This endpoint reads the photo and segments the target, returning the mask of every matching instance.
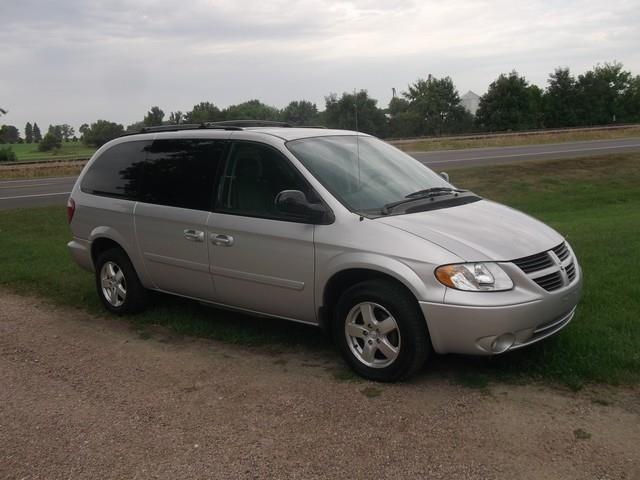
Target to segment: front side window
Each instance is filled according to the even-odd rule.
[[[279,153],[274,149],[263,144],[248,142],[236,142],[233,146],[224,176],[222,188],[219,189],[217,211],[249,216],[289,220],[290,216],[278,211],[275,206],[275,199],[278,193],[284,190],[300,190],[313,202],[313,194],[307,184],[296,169]]]
[[[147,203],[199,210],[210,210],[213,199],[213,192],[217,170],[224,158],[225,141],[214,139],[160,139],[153,142],[148,151],[142,174],[140,190],[140,201]]]
[[[83,192],[133,200],[137,200],[139,192],[140,171],[144,163],[147,149],[151,143],[150,141],[131,141],[115,145],[103,153],[93,162],[84,176],[81,183],[81,188]]]
[[[355,136],[331,136],[300,139],[287,142],[287,147],[314,176],[348,208],[355,212],[378,214],[385,211],[385,206],[395,202],[404,201],[413,194],[428,189],[450,189],[451,185],[431,170],[408,155],[373,137]]]

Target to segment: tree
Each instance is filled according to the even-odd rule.
[[[61,125],[49,125],[47,133],[49,134],[49,133],[55,136],[61,140],[62,142],[63,138],[63,134],[62,127]]]
[[[256,99],[245,102],[236,105],[232,105],[225,109],[222,113],[225,120],[255,120],[278,121],[280,120],[280,111],[276,108],[265,104]]]
[[[424,135],[438,135],[461,132],[470,127],[473,121],[471,114],[461,105],[458,93],[450,77],[438,79],[429,75],[426,80],[419,79],[413,84],[408,86],[408,91],[402,94],[409,101],[408,110],[418,122],[418,133]]]
[[[630,79],[628,87],[622,95],[621,102],[622,108],[620,121],[628,123],[640,122],[640,75],[639,75]]]
[[[157,106],[153,106],[144,118],[143,122],[147,126],[157,126],[162,125],[163,120],[165,113]]]
[[[83,135],[83,142],[88,145],[91,146],[99,147],[111,140],[123,134],[124,132],[124,127],[120,124],[104,120],[98,120],[97,122],[93,123]]]
[[[27,122],[25,126],[25,142],[29,144],[33,143],[33,128],[31,124],[32,123]]]
[[[175,111],[177,112],[171,112],[170,114],[168,123],[172,125],[176,125],[181,124],[184,118],[184,114],[180,111]]]
[[[41,131],[40,130],[37,124],[37,123],[34,122],[33,127],[33,139],[34,143],[37,143],[41,141],[42,139]]]
[[[283,121],[290,123],[294,125],[307,126],[313,125],[318,123],[318,111],[316,105],[310,101],[303,100],[299,101],[293,101],[289,103],[282,112],[281,117]]]
[[[67,124],[64,124],[60,126],[63,140],[67,142],[75,135],[75,132],[73,127]]]
[[[209,102],[202,102],[199,104],[194,106],[192,110],[184,115],[184,123],[199,123],[214,122],[223,120],[223,115],[219,108]]]
[[[145,126],[144,122],[143,121],[139,121],[131,124],[126,127],[126,133],[132,133],[141,131]]]
[[[328,127],[355,130],[381,137],[387,136],[387,119],[383,110],[377,108],[377,101],[369,96],[367,90],[361,90],[355,94],[343,93],[339,99],[336,94],[331,94],[325,98],[326,105],[324,115],[324,121]]]
[[[578,91],[576,79],[571,75],[569,68],[557,68],[553,73],[549,75],[548,86],[543,95],[544,123],[545,127],[561,127],[574,126],[578,124]]]
[[[87,131],[89,131],[90,126],[86,123],[83,123],[79,128],[79,132],[81,135],[81,139],[83,138]]]
[[[410,110],[410,104],[407,99],[400,97],[393,97],[390,101],[387,110],[390,136],[395,138],[406,137],[412,137],[420,135],[420,119],[417,112]]]
[[[578,77],[577,85],[579,100],[578,114],[582,125],[597,125],[613,123],[620,121],[620,116],[624,113],[625,109],[623,102],[625,91],[630,87],[631,73],[623,70],[623,64],[616,62],[606,63],[602,66],[598,65],[593,69]]]
[[[495,81],[491,83],[486,94],[481,97],[479,108],[476,114],[476,121],[482,129],[490,131],[517,130],[537,128],[540,124],[541,91],[539,87],[529,85],[525,78],[518,75],[515,70],[508,74],[501,74]]]
[[[2,125],[0,128],[0,143],[8,143],[10,144],[19,143],[20,137],[19,130],[15,126],[11,125]]]
[[[40,143],[39,141],[38,150],[41,151],[49,151],[60,148],[62,143],[61,138],[56,135],[53,131],[49,131],[44,137]]]

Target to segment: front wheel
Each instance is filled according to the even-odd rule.
[[[414,297],[401,286],[389,281],[375,279],[356,284],[350,288],[341,296],[336,307],[333,325],[334,337],[347,363],[360,375],[371,380],[387,382],[391,382],[414,375],[424,364],[431,351],[431,344],[425,321]]]

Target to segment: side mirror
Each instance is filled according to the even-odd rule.
[[[275,208],[281,212],[305,218],[314,223],[330,223],[331,219],[330,217],[331,213],[322,204],[310,203],[304,193],[298,190],[284,190],[277,194],[275,198]]]
[[[447,172],[440,172],[439,174],[445,181],[449,182],[449,176]]]

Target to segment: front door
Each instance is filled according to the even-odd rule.
[[[276,150],[264,144],[238,141],[234,142],[225,170],[215,210],[208,218],[207,227],[210,267],[216,290],[217,301],[226,305],[316,324],[314,302],[314,226],[276,211],[274,201],[277,194],[283,190],[300,190],[310,195],[310,187],[295,168]]]

